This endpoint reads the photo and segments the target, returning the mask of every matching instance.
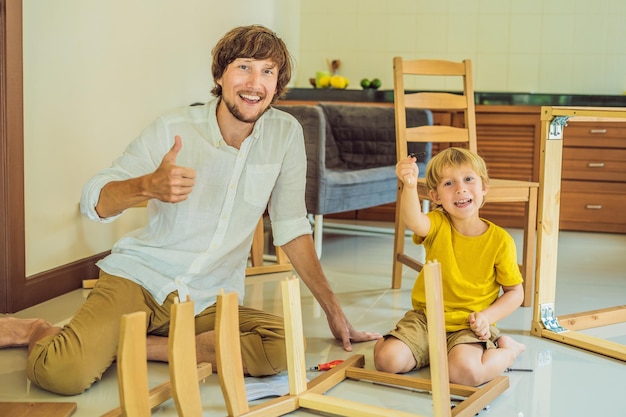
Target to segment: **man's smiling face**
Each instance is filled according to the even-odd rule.
[[[273,61],[267,59],[263,60],[257,60],[250,58],[237,58],[227,66],[221,78],[216,81],[222,88],[222,100],[232,115],[238,120],[245,123],[254,123],[269,107],[277,91],[278,69]]]

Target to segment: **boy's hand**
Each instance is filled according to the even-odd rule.
[[[404,185],[412,188],[416,188],[417,179],[419,174],[419,170],[417,164],[416,165],[417,160],[414,156],[409,156],[401,160],[396,164],[396,174],[399,179],[403,181]]]
[[[490,323],[487,315],[481,312],[472,312],[468,317],[468,321],[471,329],[480,340],[489,340],[491,336],[490,331]]]

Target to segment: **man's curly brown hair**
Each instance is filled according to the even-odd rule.
[[[284,42],[272,31],[262,25],[251,25],[234,28],[223,36],[213,49],[212,73],[215,80],[221,78],[228,65],[238,58],[250,58],[258,60],[268,59],[274,62],[278,70],[277,90],[271,102],[273,102],[287,93],[287,85],[291,79],[292,67],[292,58]],[[222,96],[222,87],[216,83],[215,87],[210,92],[217,97]]]

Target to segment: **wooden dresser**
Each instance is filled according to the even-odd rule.
[[[571,122],[564,130],[563,139],[563,158],[560,221],[560,229],[565,230],[594,231],[620,233],[626,233],[626,122]]]

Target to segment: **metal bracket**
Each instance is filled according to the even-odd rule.
[[[548,139],[563,139],[563,128],[567,125],[567,121],[570,116],[555,116],[553,120],[550,123]]]
[[[558,320],[555,314],[554,303],[541,304],[541,320],[545,328],[556,333],[568,332],[568,330],[563,327],[559,324]]]

